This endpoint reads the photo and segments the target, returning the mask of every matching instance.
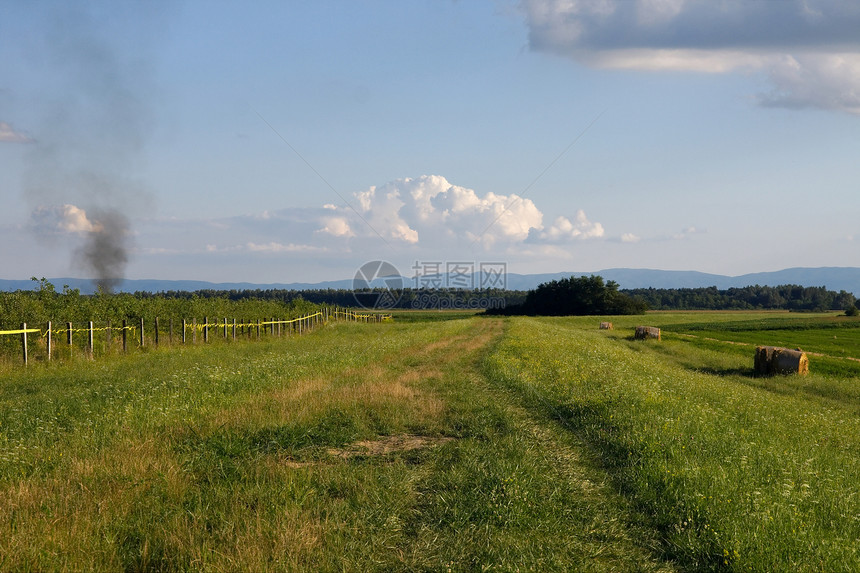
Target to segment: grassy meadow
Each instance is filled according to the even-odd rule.
[[[335,323],[298,337],[156,349],[94,361],[39,363],[4,371],[0,394],[0,571],[784,571],[853,571],[860,568],[860,391],[860,322],[829,314],[707,312],[611,317],[616,330],[598,331],[599,317],[547,318],[492,318],[459,314],[414,314],[381,324]],[[756,379],[751,371],[755,344],[799,346],[810,353],[811,375]],[[632,327],[639,323],[663,327],[663,341],[632,341]]]
[[[790,314],[670,313],[615,320],[615,331],[596,331],[594,319],[523,319],[515,322],[489,361],[491,376],[523,397],[537,410],[582,439],[597,456],[616,487],[634,506],[637,519],[660,537],[659,554],[688,570],[771,571],[851,571],[860,568],[860,459],[860,425],[856,362],[840,354],[840,337],[857,337],[859,323],[839,323],[837,317],[798,317]],[[783,340],[806,342],[796,329],[807,320],[810,346],[825,355],[811,357],[811,375],[755,379],[752,371],[753,341],[771,345]],[[633,340],[629,328],[639,321],[664,327],[662,342]],[[840,325],[836,340],[830,337],[835,323]],[[780,321],[792,331],[779,330]]]

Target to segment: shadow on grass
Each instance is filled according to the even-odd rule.
[[[706,366],[702,367],[688,367],[687,369],[695,372],[722,377],[736,377],[753,379],[761,377],[756,375],[754,369],[746,367],[727,367]]]

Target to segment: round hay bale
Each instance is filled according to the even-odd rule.
[[[756,346],[754,361],[754,369],[756,375],[790,374],[794,373],[801,374],[807,374],[809,371],[809,362],[806,353],[799,349],[792,349],[769,346]]]
[[[641,340],[652,338],[657,340],[661,340],[661,333],[660,329],[656,327],[642,326],[636,326],[634,333],[634,339]]]
[[[773,354],[776,348],[772,346],[757,346],[755,351],[754,364],[755,375],[768,375],[772,374],[771,365]]]
[[[773,356],[771,361],[773,374],[790,374],[794,373],[804,375],[809,372],[809,361],[806,353],[800,350],[795,350],[780,348],[774,350]]]

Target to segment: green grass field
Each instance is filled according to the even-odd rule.
[[[616,330],[598,331],[599,318],[488,318],[439,313],[380,324],[333,324],[301,337],[159,349],[93,362],[41,363],[4,372],[0,395],[0,570],[261,571],[856,571],[860,566],[860,461],[859,322],[828,315],[737,313],[657,313],[636,317],[610,317]],[[756,379],[751,371],[755,344],[797,345],[810,353],[811,375]],[[662,342],[631,340],[636,323],[663,327]]]

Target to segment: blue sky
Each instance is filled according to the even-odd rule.
[[[266,282],[306,282],[350,278],[366,260],[389,260],[407,274],[416,262],[507,262],[509,272],[588,272],[614,267],[692,270],[733,275],[798,266],[860,266],[860,4],[834,1],[720,2],[689,0],[541,0],[435,2],[0,2],[0,165],[2,278],[110,274],[136,278]]]

